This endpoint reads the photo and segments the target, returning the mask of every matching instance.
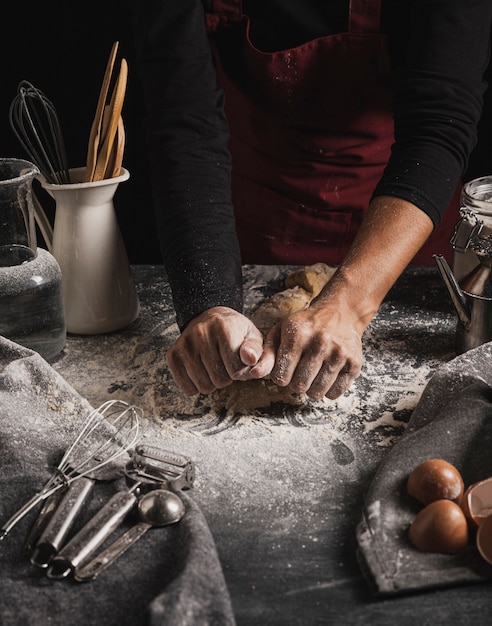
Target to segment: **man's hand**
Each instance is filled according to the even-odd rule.
[[[312,398],[328,397],[333,399],[345,392],[360,371],[362,363],[361,337],[388,291],[431,233],[433,226],[429,217],[414,205],[397,198],[381,196],[374,199],[346,257],[331,280],[307,309],[293,314],[279,323],[267,334],[264,346],[260,331],[244,316],[226,307],[214,307],[192,320],[176,343],[168,352],[168,360],[173,376],[185,393],[192,395],[199,392],[206,393],[225,387],[234,381],[261,378],[270,374],[272,381],[281,386],[287,386],[294,392],[304,392]]]
[[[176,382],[185,394],[210,393],[215,390],[226,387],[236,380],[246,380],[252,378],[260,378],[268,374],[273,366],[274,355],[270,354],[263,358],[261,364],[258,363],[263,351],[263,338],[261,333],[249,319],[232,309],[225,307],[214,307],[202,313],[190,322],[176,342],[167,352],[167,359],[170,370]],[[250,373],[254,366],[255,374]]]
[[[351,315],[344,316],[338,307],[314,302],[308,309],[293,314],[276,325],[266,336],[263,355],[257,366],[252,368],[251,374],[255,375],[265,365],[275,359],[275,364],[270,374],[271,380],[282,387],[288,386],[294,393],[305,393],[313,399],[319,399],[324,396],[335,399],[346,391],[360,372],[363,360],[361,337],[351,320]]]
[[[263,365],[263,358],[269,364],[274,355],[275,364],[271,371],[270,378],[280,386],[288,386],[293,392],[304,392],[315,400],[325,395],[333,400],[346,391],[361,370],[362,361],[361,337],[388,291],[431,233],[433,226],[429,217],[417,207],[399,198],[380,196],[373,200],[349,252],[330,281],[308,309],[294,314],[278,324],[266,337],[263,355],[258,364],[250,370],[253,376]]]

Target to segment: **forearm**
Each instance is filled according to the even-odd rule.
[[[402,13],[398,2],[383,3],[389,26],[390,47],[392,52],[394,102],[393,107],[395,140],[389,161],[376,191],[378,195],[389,195],[405,199],[422,209],[437,226],[445,212],[462,177],[477,139],[477,126],[481,113],[483,93],[486,87],[484,75],[489,59],[492,4],[487,0],[446,0],[417,0],[407,5],[412,7],[408,14]]]
[[[347,255],[327,287],[318,298],[314,306],[321,307],[333,305],[340,310],[340,314],[352,320],[355,329],[361,334],[369,324],[387,293],[431,233],[433,229],[432,221],[423,211],[406,201],[391,197],[379,196],[372,201],[367,214]]]
[[[186,202],[179,211],[166,211],[167,226],[163,229],[167,236],[161,235],[162,256],[171,287],[178,325],[183,329],[191,319],[210,308],[218,306],[225,306],[241,312],[243,303],[242,278],[240,254],[236,236],[234,220],[227,208],[220,205],[208,206],[203,201],[192,208]]]
[[[242,287],[241,264],[231,199],[230,160],[228,149],[228,128],[223,107],[223,94],[217,83],[201,3],[194,0],[149,0],[144,2],[131,1],[139,75],[143,85],[150,172],[158,234],[163,258],[171,286],[178,324],[182,329],[192,318],[208,308],[221,305],[242,310]]]

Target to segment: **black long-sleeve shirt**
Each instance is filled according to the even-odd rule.
[[[182,329],[190,319],[209,307],[223,305],[242,310],[241,260],[236,237],[230,185],[230,156],[227,149],[228,128],[223,109],[223,95],[216,81],[215,70],[204,25],[204,4],[207,11],[207,0],[135,0],[132,4],[138,65],[145,92],[150,164],[157,225],[163,259],[171,284],[178,323]],[[447,207],[476,141],[476,133],[485,87],[483,76],[489,57],[492,16],[492,2],[485,0],[383,0],[381,29],[388,37],[393,73],[395,139],[388,165],[373,194],[396,196],[416,204],[437,224]],[[348,0],[243,0],[243,10],[251,19],[250,35],[255,46],[268,52],[293,47],[313,38],[347,30]]]

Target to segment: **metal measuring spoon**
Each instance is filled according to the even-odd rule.
[[[176,523],[183,517],[185,510],[182,500],[173,492],[163,489],[156,489],[145,494],[138,503],[139,522],[133,526],[87,564],[75,569],[74,577],[77,581],[82,582],[94,579],[127,550],[144,534],[152,527],[161,527]]]
[[[82,477],[69,485],[65,492],[61,493],[62,497],[58,499],[56,494],[52,495],[54,508],[51,510],[52,502],[48,501],[46,509],[43,507],[25,543],[25,550],[31,553],[31,564],[46,569],[67,536],[75,521],[89,497],[95,484],[93,479]],[[39,531],[39,537],[36,536]]]
[[[180,480],[181,472],[176,470],[177,460],[183,458],[171,453],[167,455],[169,462],[165,463],[166,451],[161,451],[161,464],[153,466],[142,465],[136,469],[131,461],[125,471],[128,484],[132,486],[128,491],[115,493],[112,497],[58,553],[51,561],[47,571],[48,578],[59,579],[64,578],[88,561],[92,555],[113,532],[138,502],[137,493],[141,495],[143,490],[165,488],[177,482],[184,487],[191,488],[195,472],[189,470],[189,465],[193,468],[191,461],[181,466],[181,470],[185,476],[185,483]],[[168,464],[174,465],[174,471],[170,471]]]
[[[60,494],[61,499],[56,492],[50,497],[55,499],[52,506],[49,498],[46,504],[46,509],[42,508],[24,544],[25,551],[31,554],[31,563],[42,568],[47,568],[65,541],[75,521],[89,498],[96,483],[115,481],[123,475],[124,469],[114,461],[85,476],[78,478],[71,483],[65,491]]]

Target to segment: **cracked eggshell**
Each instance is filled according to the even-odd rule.
[[[469,486],[465,491],[461,505],[465,515],[469,522],[471,528],[476,530],[485,518],[492,515],[492,477],[481,481],[477,482]]]
[[[492,564],[492,515],[489,515],[481,522],[477,532],[476,543],[478,550],[482,557],[490,564]]]

